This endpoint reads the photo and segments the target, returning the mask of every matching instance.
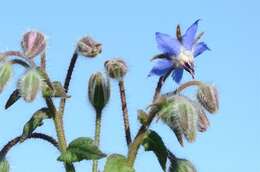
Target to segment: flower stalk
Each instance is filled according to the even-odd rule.
[[[130,124],[129,126],[128,110],[126,100],[125,88],[124,84],[124,80],[122,79],[120,80],[119,81],[119,85],[120,95],[122,107],[123,117],[125,133],[126,141],[128,147],[130,145],[132,141],[131,137]]]
[[[94,140],[96,145],[99,147],[100,143],[100,139],[101,127],[101,121],[102,111],[100,111],[96,110],[96,114],[95,129],[95,135],[94,139],[95,138]],[[98,160],[93,160],[92,172],[98,172]]]

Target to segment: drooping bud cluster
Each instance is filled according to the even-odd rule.
[[[108,102],[110,97],[110,85],[109,80],[102,75],[102,73],[98,72],[94,74],[93,73],[89,80],[88,91],[88,96],[91,103],[95,110],[101,112],[102,110]]]
[[[77,50],[79,54],[83,56],[92,58],[95,57],[102,52],[102,44],[99,43],[92,39],[92,38],[88,36],[81,38],[77,45]]]
[[[197,171],[193,164],[189,161],[185,159],[177,159],[175,163],[173,165],[172,163],[171,172],[197,172]]]
[[[119,59],[114,59],[106,61],[104,65],[106,70],[108,74],[112,79],[115,79],[119,80],[123,78],[126,74],[128,69],[126,64],[123,60]]]
[[[196,134],[198,122],[198,111],[194,105],[193,104],[191,100],[186,97],[182,96],[174,95],[176,96],[173,96],[162,99],[161,98],[162,102],[156,104],[160,106],[160,107],[157,114],[162,120],[165,123],[172,129],[176,136],[180,144],[183,146],[183,134],[187,140],[187,141],[192,142],[196,139]]]
[[[219,107],[218,94],[217,90],[214,86],[206,84],[204,84],[200,86],[197,93],[197,98],[200,103],[208,112],[212,113],[216,113],[218,111]]]
[[[7,62],[3,64],[2,65],[0,68],[0,93],[2,92],[5,86],[11,77],[12,73],[12,67],[11,63]]]
[[[21,45],[23,52],[24,56],[28,58],[33,58],[41,53],[45,50],[46,46],[46,41],[45,37],[42,33],[35,31],[28,31],[30,32],[25,33],[22,40]]]
[[[32,102],[35,98],[38,92],[42,86],[43,84],[43,79],[39,73],[36,69],[30,69],[30,70],[26,72],[26,74],[22,76],[18,83],[18,87],[20,94],[26,102]]]

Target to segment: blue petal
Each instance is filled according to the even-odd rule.
[[[198,20],[194,22],[186,31],[182,39],[183,44],[186,49],[191,50],[192,48],[193,43],[195,39],[196,33],[197,33],[198,23],[201,20]]]
[[[174,70],[172,74],[172,78],[176,83],[180,83],[181,80],[183,76],[183,69],[182,68],[178,68]]]
[[[204,51],[209,50],[210,50],[207,45],[203,42],[201,42],[199,43],[194,46],[194,49],[193,52],[194,50],[193,54],[195,58],[196,57],[204,52]]]
[[[181,45],[179,41],[174,38],[173,39],[170,35],[158,32],[156,32],[156,39],[158,46],[158,47],[162,52],[171,56],[178,56],[178,53],[179,55]]]
[[[171,61],[163,59],[161,60],[162,59],[158,60],[157,59],[156,63],[150,72],[148,76],[150,76],[155,75],[160,76],[164,75],[173,68],[173,65]]]

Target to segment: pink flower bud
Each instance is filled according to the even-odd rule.
[[[34,31],[31,31],[24,34],[23,39],[21,43],[21,48],[22,46],[24,56],[28,57],[29,58],[33,58],[41,53],[45,50],[46,46],[46,42],[45,37],[42,33]]]

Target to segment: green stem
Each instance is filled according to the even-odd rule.
[[[101,120],[102,112],[100,111],[96,111],[96,115],[95,128],[95,140],[94,140],[96,145],[99,146],[100,142],[101,125]],[[93,160],[92,172],[98,172],[98,160]]]
[[[53,102],[51,98],[50,97],[46,97],[45,100],[48,107],[54,116],[53,117],[54,122],[57,136],[58,140],[59,148],[61,153],[64,153],[66,150],[67,146],[66,142],[64,129],[63,122],[61,114],[57,111]],[[66,172],[75,172],[75,170],[73,164],[64,164],[65,166]]]
[[[150,111],[149,114],[146,124],[141,126],[137,134],[129,148],[128,155],[128,164],[131,168],[133,166],[137,155],[138,150],[143,141],[143,139],[147,130],[152,122],[154,118],[156,115],[157,114],[152,111]],[[160,95],[162,87],[165,81],[168,77],[170,75],[171,71],[170,71],[164,76],[160,77],[156,87],[153,99],[153,102],[155,102]]]
[[[131,137],[130,124],[129,126],[128,110],[126,100],[125,88],[123,79],[119,81],[119,85],[120,95],[122,107],[123,117],[125,133],[126,141],[128,147],[130,145],[132,141]]]

